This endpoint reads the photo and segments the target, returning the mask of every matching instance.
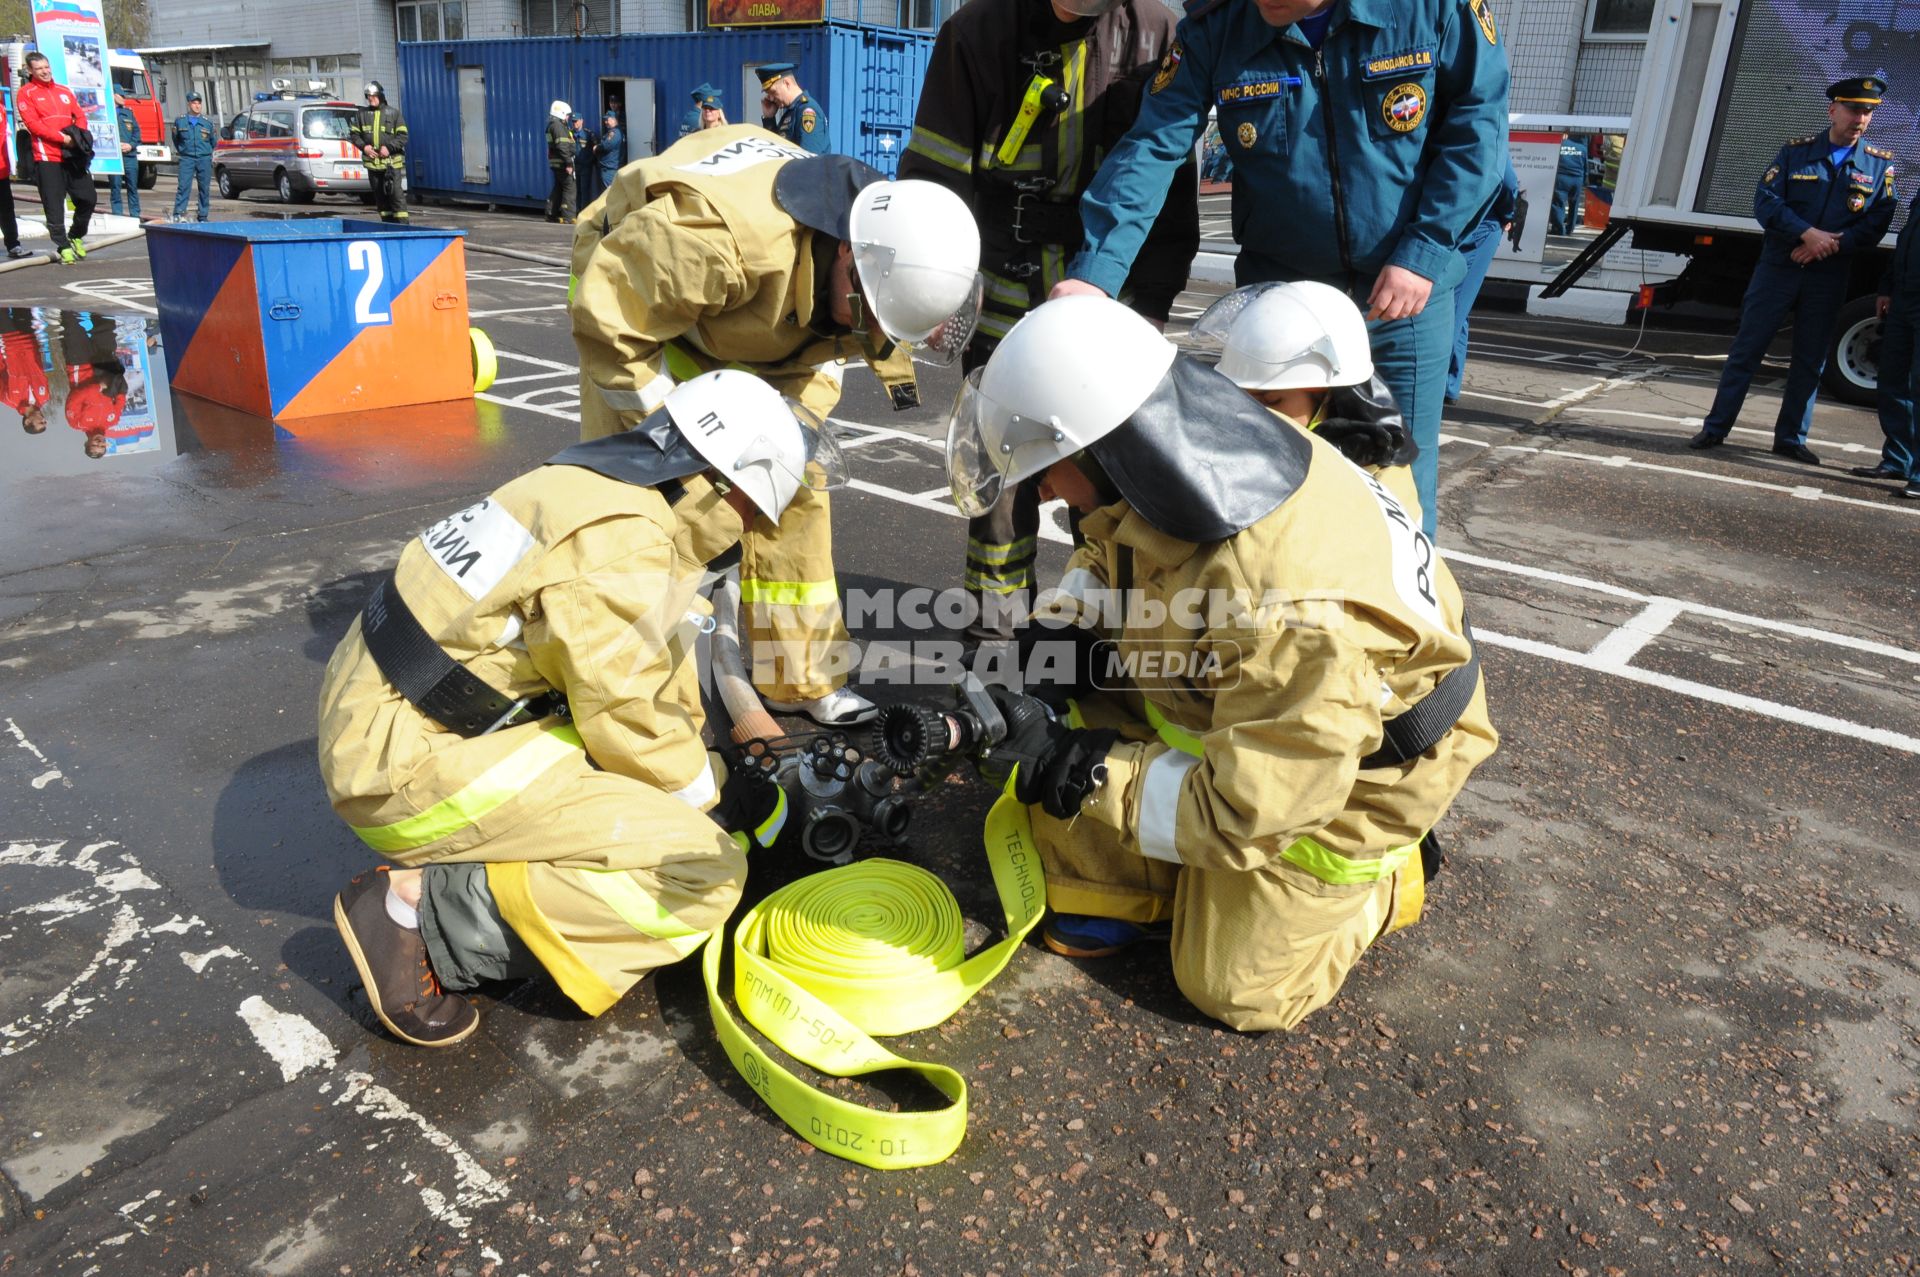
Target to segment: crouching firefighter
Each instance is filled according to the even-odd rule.
[[[657,156],[626,166],[608,192],[581,214],[574,237],[571,318],[582,361],[582,438],[595,439],[642,422],[676,383],[716,367],[746,368],[825,418],[839,402],[844,364],[858,358],[871,367],[901,409],[918,404],[913,357],[951,364],[971,337],[980,302],[979,237],[972,215],[955,194],[925,181],[889,182],[874,168],[840,155],[813,155],[754,126],[738,125],[693,133]],[[822,725],[842,726],[871,718],[875,707],[844,686],[845,630],[832,561],[830,509],[825,498],[805,491],[774,534],[750,529],[743,545],[741,592],[755,657],[753,680],[775,711],[804,714]]]
[[[1144,320],[1110,299],[1075,297],[1045,303],[1019,324],[963,389],[950,424],[948,464],[955,500],[970,513],[1028,475],[1081,512],[1082,545],[1022,639],[1028,694],[996,690],[1010,730],[989,770],[1014,770],[1015,797],[1030,805],[1052,910],[1045,942],[1070,956],[1102,957],[1145,938],[1170,938],[1177,985],[1200,1010],[1240,1030],[1287,1028],[1330,1000],[1371,942],[1417,919],[1439,853],[1427,836],[1496,742],[1456,583],[1408,509],[1327,443],[1268,412],[1222,375],[1177,351]],[[1058,719],[1042,711],[1042,699],[1071,707]]]
[[[319,764],[333,807],[363,841],[395,863],[355,877],[335,900],[335,920],[380,1021],[417,1046],[450,1046],[476,1029],[478,1012],[460,992],[484,980],[547,975],[589,1015],[604,1012],[649,970],[683,958],[725,921],[742,891],[747,842],[771,843],[785,810],[778,789],[745,773],[725,783],[702,742],[703,714],[691,645],[709,610],[697,592],[705,564],[737,544],[746,525],[776,521],[801,491],[844,478],[839,450],[816,417],[749,374],[722,370],[682,383],[634,430],[572,447],[413,539],[330,659],[320,698]]]

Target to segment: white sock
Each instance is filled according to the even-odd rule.
[[[390,884],[385,897],[385,908],[390,919],[403,928],[417,931],[420,927],[419,913],[416,907],[403,901]]]

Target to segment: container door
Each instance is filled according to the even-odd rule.
[[[650,78],[627,78],[622,85],[626,142],[626,164],[657,154],[659,137],[656,118],[656,82]]]
[[[461,127],[462,179],[464,183],[484,184],[490,181],[490,156],[488,148],[484,67],[463,66],[458,69],[458,105]]]

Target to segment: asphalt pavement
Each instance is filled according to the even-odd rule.
[[[454,1051],[419,1052],[379,1032],[330,921],[333,892],[374,858],[330,812],[315,769],[315,695],[326,656],[404,541],[575,439],[578,370],[564,307],[566,229],[519,212],[417,208],[415,224],[466,229],[470,311],[500,350],[500,381],[473,402],[278,425],[165,392],[162,351],[150,352],[153,430],[95,462],[57,415],[44,435],[0,430],[0,1120],[0,1272],[28,1274],[1041,1273],[1911,1273],[1920,1261],[1920,997],[1913,851],[1920,786],[1920,505],[1844,471],[1878,455],[1871,412],[1823,402],[1812,433],[1819,469],[1767,453],[1784,364],[1768,367],[1727,447],[1688,452],[1726,350],[1731,319],[1604,327],[1488,310],[1476,317],[1466,392],[1444,425],[1440,543],[1468,595],[1502,743],[1442,828],[1451,857],[1422,922],[1375,945],[1335,1002],[1291,1033],[1233,1034],[1188,1009],[1158,954],[1076,963],[1028,943],[997,982],[946,1024],[888,1045],[960,1069],[972,1088],[968,1139],[940,1166],[883,1174],[814,1150],[775,1119],[719,1051],[694,962],[658,973],[597,1021],[539,983],[487,990],[480,1034]],[[835,497],[836,555],[845,590],[951,586],[961,574],[964,526],[942,491],[941,420],[956,374],[923,368],[923,407],[895,413],[869,374],[851,371],[837,415],[856,483]],[[0,306],[115,317],[123,347],[148,338],[156,303],[141,243],[0,277]],[[977,833],[989,794],[973,783],[922,799],[904,853],[952,885],[980,943],[999,925]],[[359,215],[347,200],[289,210],[255,194],[217,216]],[[876,658],[867,685],[886,701],[938,693],[893,681]],[[1068,538],[1057,516],[1046,528],[1042,574],[1059,572]],[[855,631],[874,656],[921,636]]]

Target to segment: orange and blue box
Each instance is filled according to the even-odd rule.
[[[463,231],[399,228],[375,221],[323,218],[258,223],[229,222],[150,226],[146,234],[166,358],[173,387],[267,418],[287,419],[472,397],[473,385]]]

